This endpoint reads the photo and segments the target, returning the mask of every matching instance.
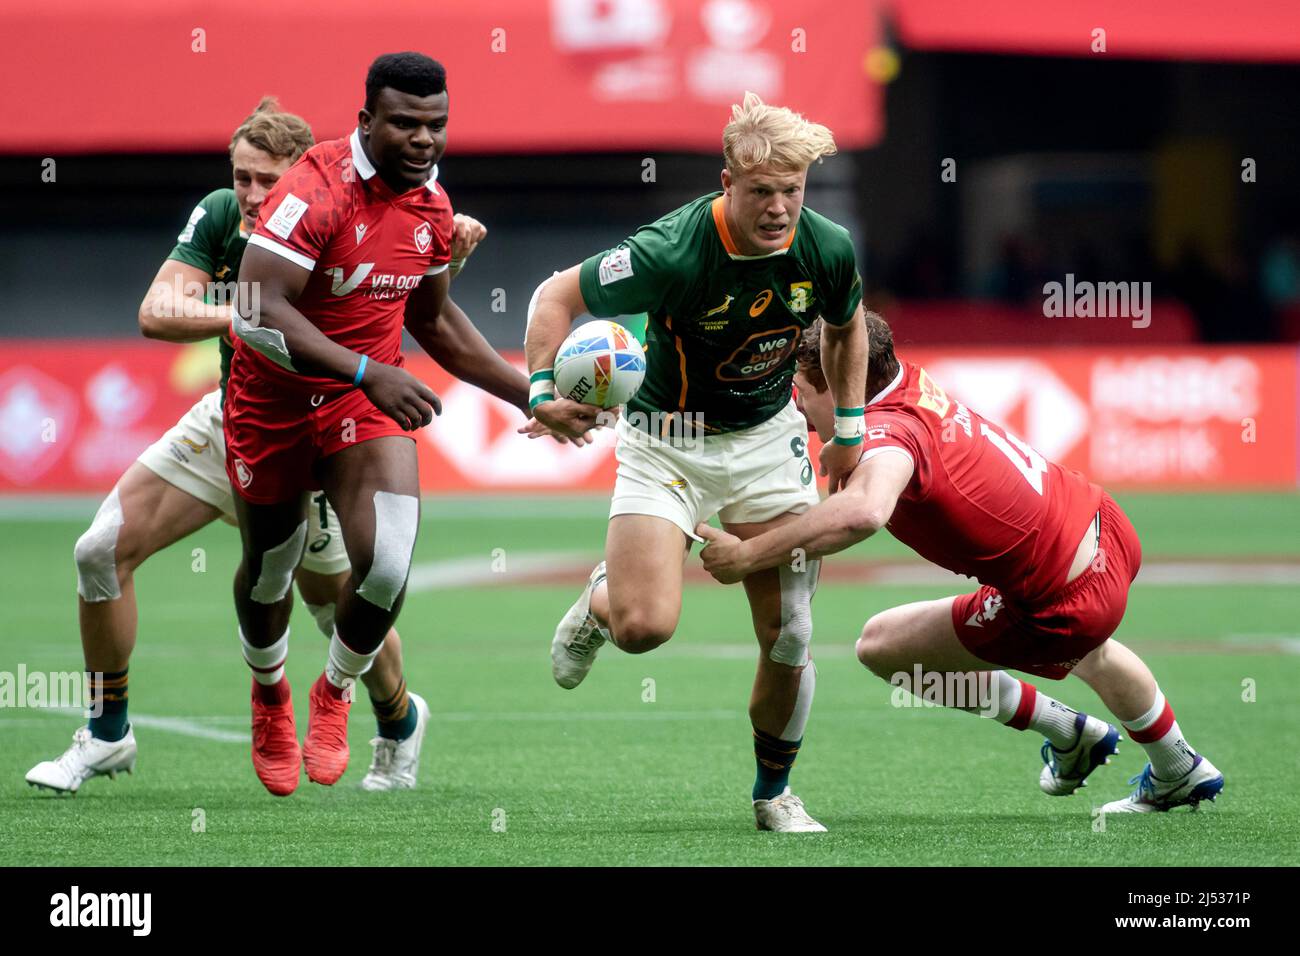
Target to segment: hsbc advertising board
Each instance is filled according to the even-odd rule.
[[[1294,346],[1176,347],[1140,351],[1101,348],[908,350],[900,356],[923,366],[950,394],[1000,424],[1047,456],[1112,488],[1286,488],[1297,486],[1297,369],[1300,353]],[[13,340],[0,343],[0,494],[104,493],[143,449],[163,434],[217,379],[216,353],[211,347],[111,340],[70,344],[63,341]],[[609,492],[615,474],[612,433],[606,432],[595,446],[580,449],[517,435],[523,417],[518,410],[454,379],[424,356],[409,356],[407,365],[443,397],[444,413],[418,435],[422,486],[426,493],[516,493]],[[522,353],[509,356],[522,369]]]

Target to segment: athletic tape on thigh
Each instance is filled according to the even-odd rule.
[[[283,599],[291,586],[294,573],[301,559],[305,545],[308,522],[303,520],[288,539],[280,545],[265,552],[262,557],[259,577],[250,594],[252,601],[264,604],[273,604]]]
[[[811,659],[801,673],[800,683],[793,711],[788,723],[780,735],[780,740],[791,741],[802,740],[810,712],[815,691],[816,677],[815,663]]]
[[[115,552],[119,531],[124,522],[117,487],[101,503],[89,528],[76,542],[74,554],[78,578],[78,593],[86,601],[91,603],[117,599],[122,595],[117,577]]]
[[[356,593],[371,603],[386,610],[390,610],[404,587],[409,573],[411,557],[418,527],[418,499],[413,496],[378,491],[374,493],[375,531],[372,564],[362,584]]]
[[[324,636],[328,638],[332,637],[335,626],[335,612],[336,604],[333,602],[322,605],[316,605],[304,601],[306,607]]]
[[[808,650],[812,635],[811,601],[816,589],[821,560],[807,560],[803,571],[796,571],[786,564],[779,566],[781,598],[781,624],[779,634],[769,654],[770,659],[775,662],[797,667],[802,666],[808,662]]]

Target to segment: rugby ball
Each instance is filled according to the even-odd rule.
[[[623,326],[609,320],[593,320],[573,330],[560,347],[553,367],[556,394],[583,403],[607,409],[622,405],[632,397],[642,384],[646,369],[644,349],[638,340]]]

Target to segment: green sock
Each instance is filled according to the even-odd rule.
[[[791,769],[795,761],[802,741],[785,741],[767,734],[755,728],[753,732],[757,772],[752,794],[754,800],[771,799],[779,795],[786,789]]]
[[[128,669],[117,672],[99,674],[88,671],[91,711],[99,711],[98,716],[89,716],[88,725],[93,737],[108,742],[116,742],[125,736],[128,725]]]
[[[386,701],[380,701],[371,696],[371,704],[377,720],[379,737],[401,741],[411,736],[415,731],[418,720],[418,714],[409,697],[404,677],[397,691]]]

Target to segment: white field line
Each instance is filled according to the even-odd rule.
[[[248,732],[238,733],[207,725],[218,721],[211,718],[188,718],[155,716],[131,712],[129,720],[132,725],[196,738],[228,743],[249,744],[250,736]],[[85,709],[69,707],[23,709],[27,713],[37,713],[52,716],[64,716],[73,715],[84,718]],[[0,717],[0,723],[9,723],[8,718]],[[240,722],[247,723],[247,717]]]
[[[473,495],[429,496],[421,499],[421,521],[463,519],[517,521],[521,519],[553,519],[560,520],[607,517],[609,505],[608,500],[585,495],[559,493],[554,495],[525,496]],[[0,495],[0,519],[11,521],[91,520],[105,495]]]
[[[485,556],[418,563],[412,569],[409,584],[410,591],[427,591],[488,584],[519,584],[560,574],[573,574],[575,593],[586,575],[600,558],[594,552],[506,552],[504,570],[493,570],[493,558]],[[1292,587],[1300,585],[1300,564],[1282,561],[1232,562],[1152,561],[1144,564],[1135,583],[1140,586],[1169,587],[1247,585]],[[862,566],[862,585],[867,586],[922,586],[955,585],[958,592],[974,590],[974,581],[929,563],[909,562],[870,564]],[[826,584],[850,583],[845,579],[827,574]]]
[[[600,559],[581,552],[506,552],[498,563],[489,555],[444,560],[413,565],[408,580],[408,591],[442,590],[472,585],[493,583],[505,585],[522,583],[530,579],[550,575],[559,572],[577,571],[585,566],[587,574]]]
[[[1271,648],[1283,654],[1294,655],[1300,655],[1300,635],[1276,633],[1240,633],[1225,636],[1224,642],[1236,646],[1244,645]]]
[[[644,709],[628,711],[572,711],[568,712],[536,711],[433,711],[430,718],[433,723],[491,722],[524,723],[546,722],[563,723],[620,722],[666,722],[712,720],[741,720],[747,718],[744,710],[662,710],[646,704]],[[218,742],[248,745],[250,740],[249,734],[218,729],[210,724],[233,722],[247,723],[247,718],[223,717],[161,717],[132,713],[130,719],[133,726]],[[29,712],[52,716],[83,716],[80,708],[34,708]],[[9,727],[27,726],[38,722],[33,718],[0,716],[0,726]]]

